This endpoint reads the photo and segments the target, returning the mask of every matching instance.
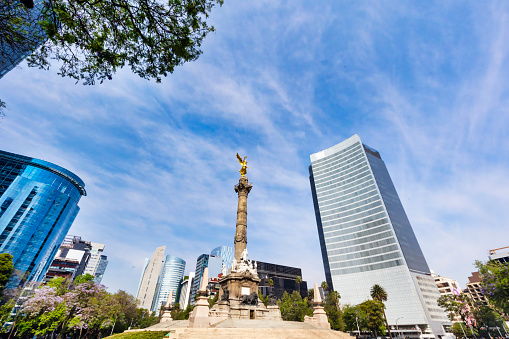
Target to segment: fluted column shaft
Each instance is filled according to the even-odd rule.
[[[235,192],[238,193],[238,206],[237,213],[236,232],[234,240],[235,252],[234,258],[239,261],[242,253],[246,247],[247,241],[247,198],[249,193],[252,188],[252,184],[248,183],[248,177],[242,176],[239,180],[239,184],[235,186]]]

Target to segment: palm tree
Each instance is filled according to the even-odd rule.
[[[302,279],[301,276],[297,276],[295,280],[295,281],[298,285],[298,291],[300,295],[300,284],[302,283]]]
[[[324,291],[328,290],[329,287],[326,281],[323,281],[321,284],[321,286]]]
[[[383,304],[382,308],[387,328],[388,333],[390,338],[392,339],[392,337],[385,313],[385,306],[383,303],[385,301],[387,301],[388,297],[387,292],[380,285],[376,284],[372,286],[370,294],[373,299],[379,301]]]

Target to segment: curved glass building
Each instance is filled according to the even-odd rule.
[[[57,165],[41,160],[6,152],[0,150],[0,253],[10,253],[13,257],[14,268],[19,275],[30,281],[41,281],[51,262],[73,222],[79,210],[78,203],[81,197],[86,195],[84,182],[73,173]],[[14,286],[19,282],[11,280],[10,285]]]
[[[161,305],[166,305],[171,290],[172,292],[172,303],[175,303],[176,293],[184,274],[186,262],[182,259],[171,255],[167,255],[160,275],[153,304],[151,310],[156,312],[160,309]]]
[[[228,269],[232,268],[231,267],[234,255],[234,248],[229,246],[219,246],[211,251],[211,255],[217,256],[222,258],[222,262],[226,267]]]
[[[413,329],[415,333],[406,332],[399,334],[410,336],[437,336],[445,334],[441,324],[448,321],[446,314],[436,303],[440,295],[391,179],[379,152],[363,144],[358,136],[354,136],[328,149],[311,155],[310,179],[315,212],[327,283],[342,295],[341,303],[354,305],[370,299],[370,289],[375,284],[380,284],[386,291],[388,296],[386,316],[390,326],[397,323],[401,328]]]

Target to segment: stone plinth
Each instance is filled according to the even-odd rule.
[[[167,310],[165,310],[161,318],[160,322],[172,321],[173,320],[171,316],[171,311]]]
[[[209,309],[208,298],[205,296],[199,296],[194,308],[189,318],[189,327],[194,328],[208,328],[210,324],[209,323]]]
[[[331,329],[329,321],[328,323],[328,318],[324,309],[322,305],[322,302],[317,283],[314,283],[314,296],[313,305],[314,313],[313,317],[305,316],[304,321],[327,329]]]
[[[268,311],[265,317],[268,320],[282,321],[281,311],[277,305],[270,305],[266,307]]]
[[[189,327],[194,328],[207,328],[210,326],[209,321],[209,306],[206,288],[208,284],[208,267],[206,267],[203,272],[201,286],[198,292],[199,296],[196,303],[194,308],[189,318]]]

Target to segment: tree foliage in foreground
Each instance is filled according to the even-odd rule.
[[[385,322],[387,331],[388,331],[390,339],[391,338],[392,339],[392,337],[388,323],[385,312],[385,305],[382,303],[388,300],[388,295],[384,288],[378,284],[374,284],[376,285],[373,285],[370,291],[370,294],[374,301],[375,300],[380,301],[382,304],[382,309]]]
[[[482,279],[481,284],[482,288],[482,292],[491,304],[500,310],[509,320],[509,264],[503,264],[495,260],[491,260],[485,263],[476,260],[475,264],[479,270]]]
[[[365,325],[370,331],[374,333],[375,337],[378,337],[378,334],[384,335],[386,330],[385,325],[383,309],[385,308],[382,302],[377,300],[367,300],[357,306],[361,312],[365,314]]]
[[[281,300],[278,300],[278,304],[280,308],[281,312],[282,319],[288,321],[297,321],[304,322],[304,316],[313,316],[313,310],[310,306],[308,302],[307,298],[302,299],[300,293],[294,290],[291,295],[285,291]]]
[[[382,308],[383,308],[383,304],[377,300],[368,300],[360,304],[354,306],[346,305],[343,309],[343,319],[346,331],[355,331],[359,330],[362,332],[368,331],[373,333],[376,337],[380,334],[384,334],[386,330]]]
[[[137,308],[136,299],[131,295],[123,291],[112,294],[107,292],[104,286],[94,283],[92,275],[86,275],[77,279],[74,283],[62,278],[54,278],[48,284],[37,289],[23,304],[15,319],[10,319],[14,324],[12,328],[12,335],[17,338],[45,337],[60,338],[72,337],[91,338],[97,338],[111,333],[124,331],[129,327],[146,327],[158,322],[158,318],[150,316],[148,311]]]
[[[0,295],[1,295],[12,273],[14,268],[13,263],[12,261],[13,257],[11,254],[7,253],[3,253],[1,254],[0,255]],[[2,107],[0,102],[0,108]],[[1,117],[1,112],[0,115]]]
[[[328,318],[328,320],[331,326],[331,329],[336,330],[344,330],[343,313],[339,305],[339,300],[341,297],[338,291],[329,291],[326,298],[323,302],[323,306]]]
[[[57,0],[35,1],[35,8],[30,0],[1,1],[0,28],[0,56],[9,56],[13,50],[33,53],[28,59],[29,65],[45,69],[49,68],[51,59],[58,61],[60,66],[59,74],[89,84],[108,79],[120,68],[127,66],[136,74],[145,79],[155,79],[159,83],[162,77],[173,72],[175,67],[197,59],[201,53],[200,47],[205,36],[215,29],[205,21],[216,4],[222,5],[223,0]],[[36,49],[42,42],[42,46]]]
[[[465,323],[461,322],[455,322],[451,328],[450,330],[456,337],[457,338],[465,338],[465,334],[467,338],[469,338],[478,335],[478,331],[477,331],[472,327],[467,326]]]

